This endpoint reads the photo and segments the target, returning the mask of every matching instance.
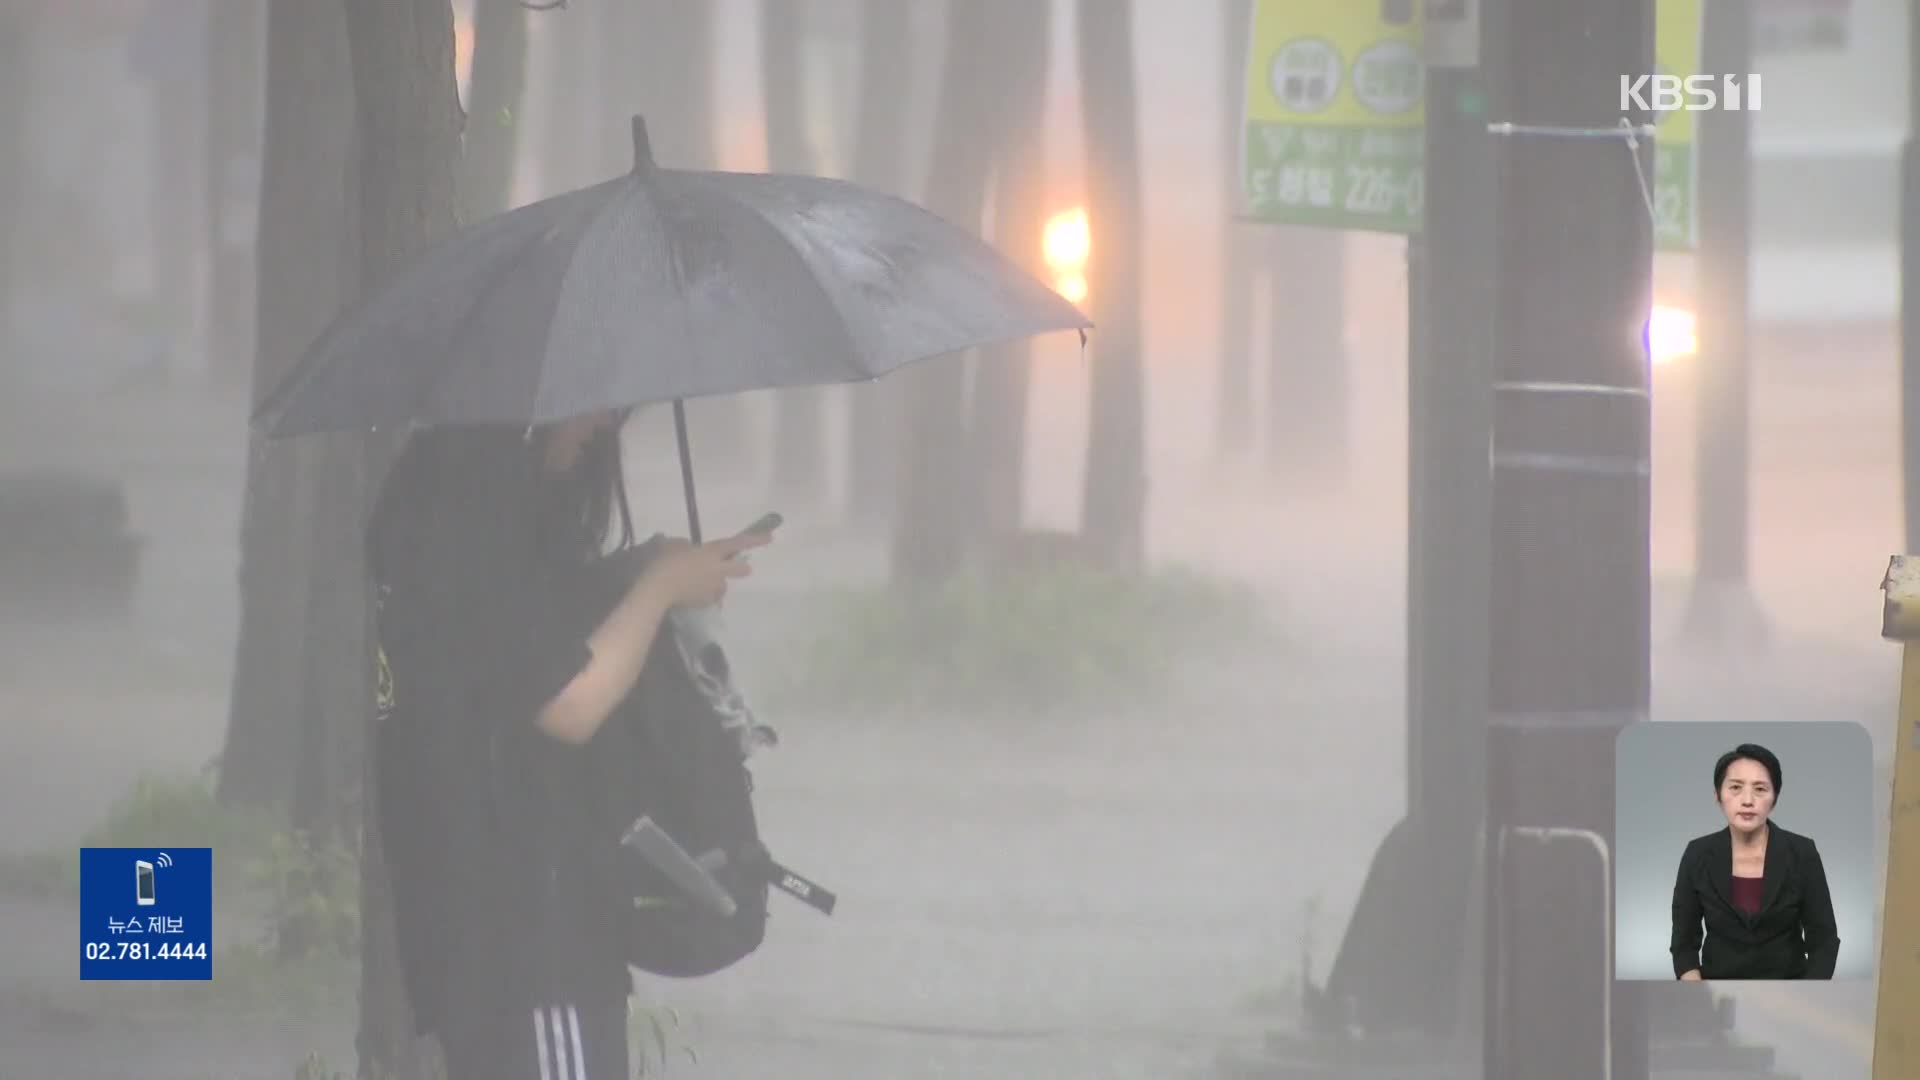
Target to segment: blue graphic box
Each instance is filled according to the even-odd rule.
[[[210,980],[212,976],[212,854],[210,848],[82,848],[80,852],[80,979],[87,980]]]

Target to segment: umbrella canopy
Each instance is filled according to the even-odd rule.
[[[634,118],[635,168],[627,176],[526,206],[467,227],[431,249],[383,291],[341,317],[262,403],[254,419],[269,436],[323,431],[470,423],[542,424],[604,409],[730,393],[870,380],[915,360],[1051,331],[1092,326],[1079,310],[973,235],[906,201],[828,178],[657,169],[641,118]]]

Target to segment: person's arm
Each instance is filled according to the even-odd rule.
[[[1690,845],[1681,860],[1672,896],[1672,919],[1670,949],[1676,978],[1685,981],[1696,981],[1702,978],[1700,957],[1703,911],[1697,894],[1692,886],[1689,871],[1694,852]]]
[[[728,580],[752,573],[749,563],[736,557],[742,552],[771,542],[770,535],[746,534],[700,544],[674,543],[649,563],[645,571],[585,642],[587,658],[570,680],[537,711],[536,726],[545,734],[573,746],[588,743],[638,682],[663,620],[674,607],[714,603],[724,594]]]
[[[586,643],[591,659],[538,713],[535,725],[545,734],[575,746],[589,742],[638,681],[660,626],[673,605],[670,597],[657,579],[643,577],[588,637]]]
[[[1837,923],[1822,860],[1814,844],[1809,840],[1801,862],[1802,894],[1801,920],[1807,955],[1806,979],[1829,980],[1833,978],[1840,941],[1837,932]]]

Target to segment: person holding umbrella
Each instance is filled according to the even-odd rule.
[[[607,719],[633,688],[664,620],[674,607],[710,605],[751,568],[739,554],[770,542],[769,535],[745,535],[699,544],[668,541],[598,626],[579,626],[568,584],[616,538],[631,541],[619,466],[619,412],[603,412],[529,430],[486,425],[416,433],[383,487],[368,536],[380,654],[376,764],[381,834],[394,889],[397,948],[418,1031],[439,1037],[451,1077],[558,1080],[627,1077],[626,1002],[633,986],[618,941],[621,914],[618,884],[599,880],[587,843],[592,813],[588,760],[604,747]]]
[[[575,782],[611,714],[636,683],[665,611],[712,602],[749,569],[738,555],[771,539],[759,534],[702,543],[684,401],[695,397],[874,380],[913,362],[1048,332],[1091,328],[1084,313],[972,233],[901,199],[819,177],[679,171],[656,166],[642,119],[634,117],[631,173],[477,222],[450,236],[333,324],[256,408],[253,421],[269,438],[394,428],[415,434],[384,488],[369,537],[382,650],[376,759],[380,830],[394,872],[399,950],[421,1029],[439,1033],[456,1080],[625,1077],[624,1003],[632,984],[619,949],[602,946],[621,890],[597,888],[568,843],[590,784]],[[624,539],[631,535],[619,478],[618,425],[627,408],[672,402],[690,540],[664,543],[609,616],[583,629],[569,616],[567,577],[606,546],[618,510]]]

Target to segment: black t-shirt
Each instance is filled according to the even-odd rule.
[[[491,467],[479,467],[486,445],[464,447],[468,458],[454,474],[474,479],[449,483],[427,454],[398,464],[372,538],[382,689],[375,751],[381,834],[394,891],[397,946],[419,1029],[436,1030],[455,1011],[503,1009],[631,991],[631,980],[617,944],[618,892],[599,881],[593,845],[603,842],[589,775],[603,738],[578,747],[546,736],[534,725],[537,714],[592,658],[585,640],[593,627],[577,602],[581,547],[543,542],[528,511],[526,463],[510,444]]]

